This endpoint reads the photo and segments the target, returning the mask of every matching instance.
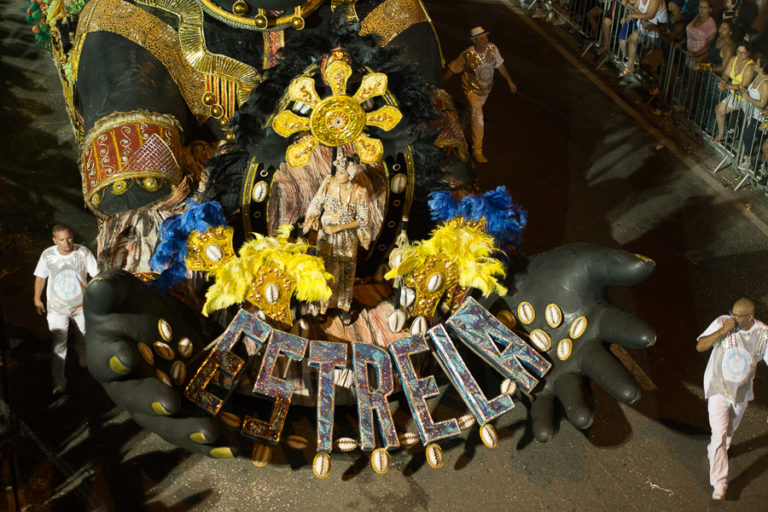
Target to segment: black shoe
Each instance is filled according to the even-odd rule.
[[[52,395],[55,397],[62,395],[66,393],[66,386],[64,385],[55,385],[52,391]]]

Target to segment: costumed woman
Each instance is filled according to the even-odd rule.
[[[368,249],[371,239],[368,229],[369,220],[368,195],[366,188],[355,182],[355,177],[363,168],[357,155],[345,156],[339,155],[335,161],[335,173],[324,180],[320,188],[312,200],[307,210],[304,227],[305,234],[311,230],[318,230],[317,246],[319,254],[324,259],[326,270],[335,277],[332,286],[333,294],[329,301],[321,304],[321,314],[325,314],[328,307],[336,307],[341,310],[340,319],[344,325],[350,325],[353,320],[350,310],[353,299],[353,290],[358,244]]]

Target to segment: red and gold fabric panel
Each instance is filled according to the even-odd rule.
[[[159,188],[161,182],[166,179],[175,185],[181,180],[182,174],[177,158],[181,150],[181,128],[177,121],[171,116],[143,111],[125,113],[115,113],[99,121],[89,133],[84,142],[81,163],[81,170],[84,195],[89,206],[98,207],[104,189],[110,187],[110,193],[118,195],[126,188],[126,180],[139,178],[143,187],[149,190]]]
[[[448,93],[443,90],[437,90],[432,98],[433,104],[440,113],[440,118],[433,123],[441,130],[434,142],[434,145],[448,151],[455,150],[463,161],[466,161],[468,157],[468,146],[454,105]]]
[[[263,32],[264,41],[263,64],[263,69],[265,70],[270,68],[277,64],[279,60],[278,52],[282,49],[285,43],[284,38],[284,33],[283,29],[278,31],[267,31]]]
[[[238,96],[237,85],[235,81],[217,75],[207,74],[205,79],[206,81],[206,93],[211,93],[204,96],[203,102],[210,106],[210,115],[215,118],[227,120],[231,119],[238,105]]]

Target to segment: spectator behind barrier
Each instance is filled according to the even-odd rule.
[[[741,38],[745,37],[751,42],[758,34],[756,30],[752,27],[759,14],[759,10],[757,6],[753,1],[729,0],[725,0],[725,4],[720,13],[720,17],[721,21],[726,21],[732,24],[734,28],[734,32]]]
[[[727,22],[735,24],[737,19],[737,15],[741,4],[741,0],[725,0],[724,5],[720,12],[720,18],[721,22]]]
[[[722,142],[725,132],[725,115],[743,106],[744,101],[740,93],[741,85],[751,83],[754,73],[753,67],[754,63],[750,56],[751,52],[749,42],[738,42],[736,55],[727,62],[720,81],[717,86],[719,90],[725,90],[729,92],[721,102],[715,107],[718,134],[710,140],[715,144]]]
[[[697,15],[698,11],[698,0],[684,0],[681,9],[682,14],[689,20],[693,19]]]
[[[765,127],[763,121],[766,103],[768,103],[768,76],[765,69],[765,57],[761,56],[755,58],[755,63],[753,67],[755,72],[755,79],[746,87],[742,86],[742,95],[745,101],[752,105],[752,116],[745,130],[743,139],[745,152],[741,167],[745,169],[750,169],[752,152],[756,130],[759,125],[762,131]],[[765,154],[767,144],[763,143],[763,150]]]
[[[744,27],[748,32],[753,31],[752,26],[759,15],[759,9],[756,3],[750,0],[744,0],[737,11],[736,20],[737,18],[737,25]]]
[[[609,9],[604,13],[603,5],[599,3],[587,13],[588,20],[593,32],[596,36],[599,47],[596,55],[601,56],[610,50],[611,34],[611,27],[613,19],[616,15],[618,2],[614,0],[607,4]],[[599,32],[598,21],[602,15],[602,32]]]
[[[663,43],[670,45],[684,42],[685,37],[685,28],[689,19],[682,14],[681,7],[682,0],[670,0],[667,4],[668,18],[668,22],[665,30],[660,33]]]
[[[627,64],[624,70],[619,74],[619,78],[624,78],[633,73],[637,60],[637,47],[641,37],[646,45],[657,47],[660,41],[659,32],[667,22],[667,16],[666,7],[663,0],[637,0],[635,12],[625,17],[623,21],[631,24],[634,23],[637,29],[627,36]]]
[[[628,62],[627,53],[627,40],[634,31],[636,27],[636,21],[631,18],[631,13],[627,13],[619,20],[620,28],[617,36],[620,54],[626,67]],[[636,7],[636,0],[626,0],[623,4],[628,6],[631,10]]]
[[[708,62],[713,72],[720,74],[724,71],[725,65],[735,54],[736,50],[737,42],[733,37],[734,36],[732,23],[727,22],[722,22],[718,28],[718,35],[714,42],[709,49]]]
[[[590,9],[589,10],[586,15],[588,25],[590,29],[588,35],[596,39],[600,34],[598,26],[598,23],[603,13],[603,4],[599,2],[595,6]]]
[[[710,0],[701,0],[699,3],[699,14],[686,26],[686,54],[692,67],[697,63],[707,61],[709,54],[709,50],[717,35],[717,26],[715,20],[711,15],[712,9],[710,4]]]

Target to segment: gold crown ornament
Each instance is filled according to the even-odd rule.
[[[185,259],[188,270],[199,271],[211,271],[225,264],[235,258],[235,253],[233,247],[233,228],[223,226],[219,226],[214,228],[210,228],[204,232],[193,231],[187,239],[187,255]]]
[[[292,321],[290,311],[290,301],[296,286],[296,280],[285,273],[276,265],[268,265],[261,268],[249,287],[246,299],[257,307],[268,317],[287,326],[292,326]]]
[[[415,317],[420,316],[431,317],[445,292],[452,289],[458,282],[459,278],[457,265],[442,256],[430,256],[424,264],[414,269],[405,280],[405,285],[414,290],[415,294],[411,315]]]
[[[502,262],[492,256],[495,252],[494,239],[484,231],[484,221],[470,221],[457,217],[436,228],[429,238],[400,248],[396,257],[390,263],[394,267],[384,275],[388,279],[402,279],[409,291],[404,304],[411,308],[411,317],[431,317],[446,292],[444,307],[453,308],[456,302],[470,288],[478,289],[486,297],[493,293],[506,294],[506,289],[498,278],[507,274]]]

